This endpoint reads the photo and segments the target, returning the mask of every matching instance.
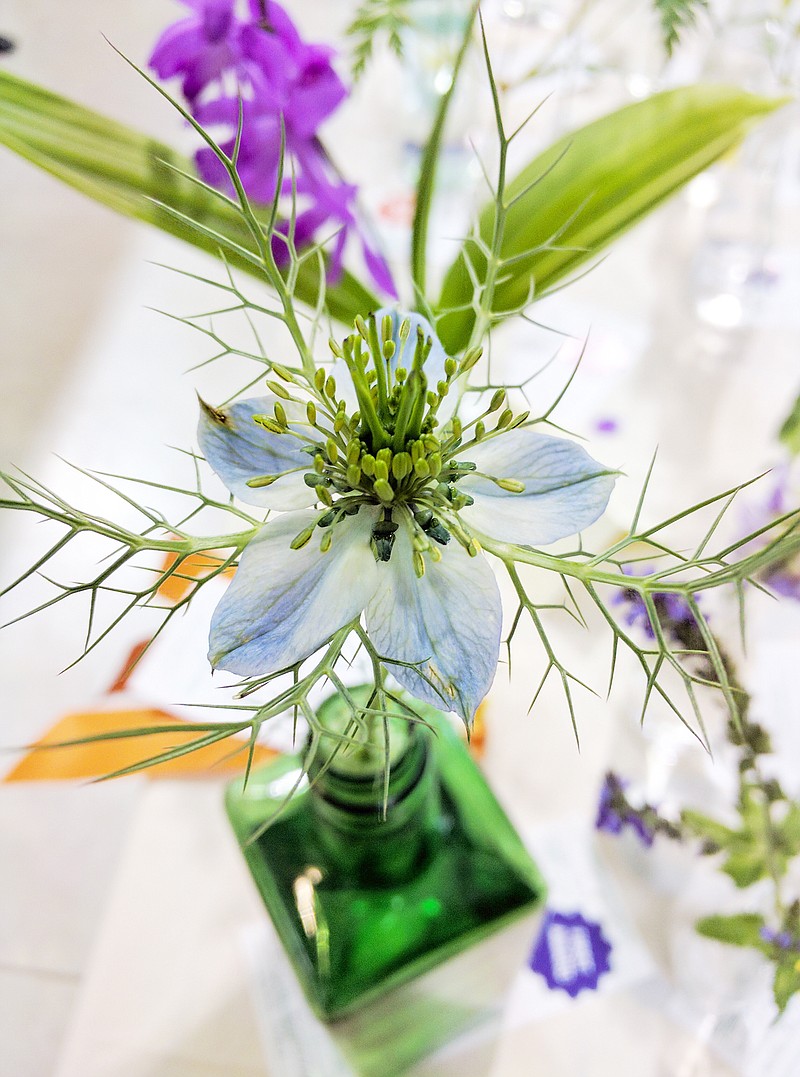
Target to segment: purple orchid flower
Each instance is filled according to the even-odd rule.
[[[297,250],[334,234],[329,264],[329,281],[334,284],[341,277],[345,247],[353,234],[359,238],[366,268],[380,290],[395,299],[397,294],[388,266],[357,215],[355,204],[357,189],[337,177],[316,135],[319,127],[343,101],[348,92],[331,64],[333,50],[326,46],[304,42],[285,10],[272,0],[250,0],[246,15],[237,15],[237,0],[182,0],[193,13],[166,30],[156,45],[149,62],[163,80],[179,75],[194,118],[208,128],[223,128],[217,142],[230,158],[241,121],[237,169],[246,194],[255,202],[270,203],[275,196],[282,145],[294,164],[292,180],[284,179],[283,193],[296,201],[297,210],[292,239]],[[207,183],[233,195],[231,179],[211,148],[203,147],[196,154],[197,169]],[[278,224],[272,247],[279,265],[289,263],[289,224]]]
[[[243,80],[247,79],[249,62],[245,55],[242,38],[243,22],[235,16],[236,0],[181,0],[193,13],[166,29],[157,42],[149,59],[149,64],[163,81],[182,75],[182,92],[192,105],[206,87],[227,72],[232,72]]]

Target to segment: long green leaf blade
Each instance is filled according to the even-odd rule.
[[[524,168],[504,192],[508,215],[500,257],[508,262],[494,293],[493,312],[501,316],[523,305],[530,293],[541,295],[570,274],[697,174],[736,146],[754,123],[785,102],[758,97],[732,87],[696,85],[665,92],[616,111],[560,139]],[[466,265],[468,258],[480,281],[485,278],[486,260],[476,241],[469,239],[446,275],[437,309],[443,314],[437,324],[442,342],[452,355],[467,346],[475,318],[471,305],[475,289]],[[491,245],[496,207],[491,201],[479,216],[479,233],[484,245]]]
[[[124,215],[148,223],[216,255],[219,247],[207,233],[217,232],[239,247],[253,249],[252,237],[236,207],[225,196],[212,193],[188,178],[196,172],[192,163],[169,146],[6,72],[0,72],[0,143],[84,194]],[[378,299],[354,277],[346,271],[336,285],[325,285],[325,306],[332,317],[350,325],[355,316],[380,307]],[[315,307],[320,289],[320,271],[317,258],[304,259],[299,268],[295,291],[300,300]],[[252,262],[226,249],[229,265],[259,276]],[[263,224],[269,219],[268,206],[257,214]],[[182,217],[201,225],[205,233],[192,227]]]

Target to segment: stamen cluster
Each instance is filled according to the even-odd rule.
[[[455,514],[474,500],[457,486],[460,479],[476,470],[475,463],[454,457],[464,449],[464,426],[456,416],[437,429],[438,412],[455,379],[470,369],[482,355],[479,348],[466,353],[460,362],[451,357],[445,358],[442,378],[430,389],[425,367],[434,343],[419,327],[411,340],[411,322],[406,318],[396,330],[391,314],[378,321],[374,315],[356,319],[355,332],[341,342],[329,341],[334,356],[345,363],[355,390],[358,409],[348,415],[346,402],[338,397],[335,376],[319,368],[314,379],[315,400],[305,402],[306,423],[289,422],[282,399],[302,404],[281,382],[267,382],[277,397],[272,415],[256,415],[254,420],[272,433],[301,437],[311,460],[304,479],[324,509],[315,524],[294,538],[292,548],[301,548],[311,539],[316,526],[327,530],[319,545],[323,553],[331,547],[334,525],[358,512],[362,505],[380,505],[382,512],[372,531],[372,545],[376,560],[390,561],[398,525],[394,512],[402,507],[408,510],[413,532],[414,566],[418,575],[424,575],[424,552],[436,559],[453,534],[472,557],[479,552],[479,545]],[[497,391],[483,415],[467,427],[474,427],[470,444],[475,444],[487,435],[485,418],[504,407],[505,391]],[[499,415],[494,431],[515,427],[525,420],[528,413],[515,417],[507,407]],[[521,483],[485,476],[510,492],[522,492]],[[249,481],[251,486],[270,485],[278,476],[260,476]],[[287,384],[296,381],[291,373],[275,366],[274,371]],[[313,432],[310,436],[293,428],[304,425]]]

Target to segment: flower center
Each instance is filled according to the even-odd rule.
[[[308,543],[317,526],[325,530],[320,546],[323,553],[330,548],[336,524],[358,512],[363,505],[379,506],[382,511],[372,530],[372,548],[377,560],[390,561],[400,521],[410,528],[415,568],[419,576],[424,573],[424,552],[439,560],[438,546],[446,545],[453,534],[472,556],[479,549],[455,514],[474,500],[458,487],[459,480],[476,469],[474,463],[454,458],[462,445],[462,425],[457,416],[437,428],[438,411],[455,378],[476,362],[481,352],[467,353],[462,360],[431,355],[435,340],[405,318],[396,329],[396,319],[386,314],[378,325],[375,315],[355,320],[356,331],[341,342],[329,342],[334,355],[347,366],[356,394],[358,410],[349,414],[345,401],[339,399],[334,377],[319,369],[315,378],[316,401],[306,403],[307,424],[290,423],[280,400],[274,404],[274,414],[253,417],[271,433],[293,434],[306,442],[304,450],[312,457],[304,479],[324,508],[314,525],[298,535],[292,544],[297,549]],[[275,394],[300,403],[280,385],[269,382]],[[436,363],[439,367],[435,388],[429,388],[429,373]],[[275,476],[251,479],[251,485],[268,485]],[[290,428],[299,425],[309,426],[314,433],[308,436]],[[498,410],[499,399],[488,411]]]

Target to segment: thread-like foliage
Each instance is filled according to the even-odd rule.
[[[410,0],[362,0],[354,18],[347,30],[347,35],[353,39],[353,59],[352,72],[354,80],[358,80],[364,73],[373,55],[375,38],[384,35],[391,50],[400,58],[403,54],[403,31],[412,24],[409,12]]]
[[[667,55],[671,57],[685,30],[694,26],[700,9],[707,8],[707,0],[655,0],[655,10],[659,17],[663,43]]]

